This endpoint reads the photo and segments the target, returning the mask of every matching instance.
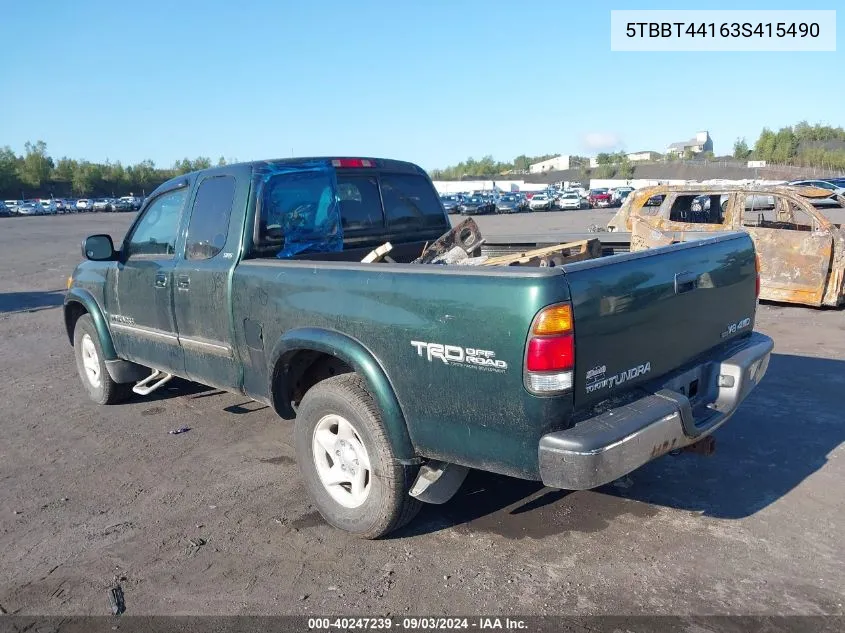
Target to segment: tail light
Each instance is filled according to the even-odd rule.
[[[546,307],[535,316],[530,329],[525,355],[524,382],[526,389],[532,393],[548,395],[569,391],[573,387],[574,363],[574,335],[571,305],[567,302]]]
[[[755,262],[756,276],[755,297],[759,298],[761,282],[760,275],[760,261],[759,254],[755,254]]]

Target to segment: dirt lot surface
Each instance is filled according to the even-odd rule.
[[[592,491],[568,493],[485,473],[472,473],[457,496],[445,506],[427,507],[410,527],[382,542],[362,542],[326,526],[305,497],[294,458],[292,428],[267,409],[244,398],[184,382],[118,407],[98,407],[89,401],[80,384],[62,322],[61,307],[66,277],[80,258],[81,238],[102,231],[121,237],[132,215],[94,215],[0,219],[0,360],[5,380],[0,390],[0,606],[3,612],[25,614],[108,614],[107,589],[115,577],[121,578],[128,614],[555,614],[843,614],[845,583],[845,450],[845,312],[762,304],[756,327],[774,338],[776,348],[767,377],[730,423],[717,432],[717,453],[708,458],[688,454],[658,459],[620,482]],[[613,214],[582,211],[480,219],[481,229],[492,234],[552,229],[580,230]],[[178,436],[167,433],[181,425],[192,429]]]

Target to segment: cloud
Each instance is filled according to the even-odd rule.
[[[592,152],[599,152],[616,149],[622,144],[622,140],[618,134],[610,132],[590,132],[583,135],[581,141],[583,148]]]

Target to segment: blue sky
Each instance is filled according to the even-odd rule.
[[[534,0],[521,3],[474,0],[408,2],[373,0],[284,0],[144,2],[26,0],[6,3],[2,22],[7,39],[0,56],[0,81],[4,94],[0,111],[0,143],[21,152],[26,141],[45,140],[51,155],[129,163],[149,158],[164,167],[187,155],[245,159],[330,154],[383,156],[411,160],[429,169],[488,154],[500,160],[545,153],[593,154],[605,150],[662,150],[669,142],[688,139],[699,129],[709,129],[718,153],[729,153],[737,135],[753,141],[764,126],[777,127],[803,121],[845,125],[845,82],[841,36],[836,53],[626,53],[609,51],[610,10],[614,8],[837,9],[837,1],[802,7],[782,2],[747,3],[570,2]],[[27,47],[17,45],[16,34],[26,34]],[[845,9],[836,16],[840,33]]]

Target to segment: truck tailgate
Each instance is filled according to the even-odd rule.
[[[756,270],[754,245],[746,233],[726,233],[700,240],[568,265],[564,268],[571,292],[574,316],[575,344],[575,405],[580,408],[622,394],[633,386],[656,378],[680,367],[708,350],[739,336],[750,334],[753,328],[756,305]]]

